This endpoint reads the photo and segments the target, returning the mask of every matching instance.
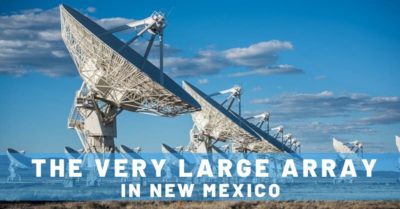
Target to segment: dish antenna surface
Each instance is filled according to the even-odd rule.
[[[77,93],[67,126],[76,130],[86,152],[115,152],[114,138],[116,134],[116,117],[123,110],[138,112],[162,116],[171,117],[199,110],[199,104],[177,84],[173,80],[163,73],[163,33],[165,26],[165,19],[163,14],[155,11],[150,17],[123,25],[110,30],[105,29],[87,17],[68,6],[61,5],[60,10],[62,38],[83,80],[81,88]],[[143,56],[128,46],[134,42],[145,33],[149,33],[151,38]],[[156,36],[160,37],[160,67],[158,68],[147,59]],[[132,38],[126,42],[121,41],[112,33],[135,28],[143,28]]]
[[[67,158],[72,159],[78,159],[81,155],[82,154],[78,151],[68,146],[65,146],[64,151],[64,152],[67,156]]]
[[[230,101],[228,104],[228,108],[223,107],[224,103],[220,104],[210,97],[217,95],[215,94],[209,96],[199,90],[188,82],[184,81],[183,84],[183,88],[202,106],[202,110],[197,112],[193,112],[192,117],[199,140],[207,144],[207,148],[210,149],[212,144],[217,141],[222,141],[224,142],[228,140],[249,142],[248,143],[261,139],[256,132],[246,125],[246,121],[233,115],[229,108],[232,106]],[[231,99],[226,100],[224,101],[232,100]]]
[[[266,112],[263,112],[263,113],[246,118],[246,120],[256,120],[256,124],[255,124],[259,129],[263,129],[262,128],[265,122],[267,123],[267,127],[266,132],[269,133],[270,129],[270,123],[269,125],[270,119],[270,113]]]
[[[140,155],[137,149],[136,150],[132,149],[127,146],[123,145],[120,145],[120,149],[122,156],[123,156],[128,159],[130,160],[135,159],[144,159]]]
[[[25,156],[24,153],[25,152],[20,152],[14,149],[10,148],[8,148],[6,152],[8,158],[10,162],[9,167],[8,169],[10,174],[7,179],[7,181],[14,181],[16,180],[21,181],[21,177],[18,173],[19,170],[22,170],[30,168],[32,166],[31,159],[31,158]]]
[[[363,151],[363,144],[360,142],[356,140],[357,141],[353,141],[346,143],[344,143],[339,140],[335,138],[333,138],[333,146],[336,152],[341,153],[362,153]]]
[[[363,150],[364,147],[362,143],[356,140],[357,141],[353,141],[345,143],[335,138],[333,138],[333,147],[336,152],[337,152],[339,157],[343,159],[352,159],[356,161],[358,163],[360,163],[361,159],[359,155],[362,155],[364,151]]]
[[[231,105],[230,102],[227,109],[223,106],[225,101],[229,101],[229,98],[220,104],[210,97],[216,95],[214,94],[208,96],[204,93],[189,83],[184,81],[183,83],[183,87],[202,107],[201,111],[191,113],[199,140],[207,145],[207,148],[212,150],[212,146],[215,142],[231,140],[235,143],[240,145],[241,148],[249,149],[250,148],[258,148],[254,150],[250,149],[244,151],[259,152],[266,152],[273,153],[286,152],[298,156],[294,151],[278,140],[260,129],[260,128],[244,119],[241,116],[230,109]]]

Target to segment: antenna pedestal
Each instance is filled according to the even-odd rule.
[[[160,12],[154,12],[150,17],[123,25],[110,30],[105,29],[89,18],[68,6],[60,5],[61,36],[71,56],[84,83],[76,98],[68,123],[68,127],[73,129],[77,132],[86,153],[111,153],[119,150],[115,148],[114,139],[116,135],[116,117],[122,110],[146,113],[154,115],[171,117],[199,110],[200,106],[193,98],[163,72],[163,56],[164,30],[166,23],[164,15]],[[146,33],[150,34],[151,38],[147,46],[144,56],[129,46]],[[151,49],[157,36],[159,37],[160,65],[159,69],[151,62]],[[141,29],[136,35],[125,42],[112,34],[114,33],[130,29],[134,30]]]
[[[86,153],[113,153],[115,150],[114,138],[117,137],[116,117],[120,111],[118,108],[110,103],[97,99],[94,93],[90,91],[84,83],[79,91],[76,92],[75,102],[68,121],[68,127],[75,129],[81,141]]]
[[[206,136],[198,131],[196,127],[193,127],[190,132],[190,142],[187,150],[193,153],[211,153],[212,151],[213,140],[210,137]]]
[[[90,149],[92,152],[101,153],[113,153],[115,150],[114,137],[104,136],[94,136],[92,137],[88,137],[87,139],[87,143],[90,148]]]
[[[12,163],[10,163],[8,170],[10,174],[7,179],[7,182],[21,181],[21,176],[17,173],[18,167],[16,166]]]
[[[107,121],[103,121],[105,120],[101,117],[104,113],[99,110],[91,112],[88,117],[84,121],[84,126],[86,133],[86,141],[87,145],[92,152],[111,153],[115,151],[114,138],[117,136],[116,131],[116,117],[112,115]]]

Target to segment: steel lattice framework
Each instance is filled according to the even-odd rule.
[[[144,112],[157,115],[166,116],[173,116],[194,111],[200,109],[194,100],[181,89],[178,85],[151,63],[129,47],[124,47],[124,43],[91,20],[72,9],[63,5],[60,8],[62,37],[81,76],[88,87],[91,91],[95,92],[98,98],[112,103],[116,106],[126,110],[137,112]]]
[[[161,116],[172,117],[182,114],[199,110],[200,106],[192,97],[170,78],[163,73],[163,31],[166,25],[164,15],[155,11],[150,17],[129,23],[110,30],[106,30],[93,21],[68,6],[60,5],[61,35],[83,81],[81,88],[76,94],[74,103],[68,121],[68,128],[73,128],[77,133],[84,148],[84,152],[99,153],[106,153],[119,152],[115,146],[114,139],[117,135],[116,117],[123,110],[135,112],[141,112]],[[128,46],[146,32],[150,33],[152,37],[143,56]],[[156,36],[160,37],[160,68],[158,68],[147,59]],[[124,30],[134,29],[138,27],[144,28],[126,43],[125,43],[112,34]]]
[[[224,110],[221,111],[222,107],[214,101],[215,105],[210,105],[211,98],[207,102],[207,98],[205,96],[200,94],[195,87],[184,81],[183,88],[202,106],[202,110],[197,112],[192,113],[192,118],[196,126],[203,134],[208,136],[216,140],[224,141],[231,139],[237,141],[253,142],[260,139],[252,130],[244,128],[240,126],[241,122],[244,126],[244,122],[238,118],[233,118],[226,115]]]
[[[263,136],[255,130],[253,128],[250,123],[230,110],[227,110],[208,96],[187,82],[183,82],[183,87],[202,107],[201,111],[191,113],[192,118],[196,127],[201,134],[217,141],[226,141],[231,140],[242,147],[237,147],[238,151],[242,151],[239,149],[247,149],[254,152],[273,153],[281,152],[283,151],[265,140]]]
[[[337,153],[339,158],[342,159],[351,159],[353,160],[355,164],[361,164],[361,158],[363,154],[363,144],[358,141],[351,141],[353,142],[344,143],[335,138],[333,138],[333,147],[334,149]]]
[[[355,153],[362,152],[363,150],[363,144],[358,141],[354,141],[346,143],[344,143],[335,138],[333,138],[333,146],[336,152],[341,153]]]

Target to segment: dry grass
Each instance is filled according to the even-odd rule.
[[[82,209],[90,209],[94,208],[99,209],[122,209],[126,208],[145,209],[193,209],[245,209],[249,208],[260,209],[266,208],[271,209],[282,209],[286,208],[291,209],[298,209],[305,208],[309,209],[326,208],[346,208],[363,209],[367,208],[386,209],[391,209],[400,208],[400,201],[279,201],[257,202],[183,202],[179,201],[167,202],[147,201],[137,202],[128,202],[106,201],[104,202],[0,202],[0,208],[7,208],[14,209],[18,208],[51,209],[71,209],[75,208]]]

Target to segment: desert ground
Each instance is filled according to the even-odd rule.
[[[98,209],[115,209],[119,208],[151,209],[158,209],[156,208],[165,209],[245,209],[250,208],[261,209],[265,208],[272,209],[282,209],[286,208],[291,209],[299,209],[303,208],[312,209],[322,208],[326,209],[333,208],[347,208],[364,209],[368,208],[385,209],[393,209],[400,208],[400,201],[291,201],[245,202],[185,202],[179,201],[167,202],[145,201],[147,202],[128,202],[106,201],[104,202],[0,202],[0,208],[14,209],[18,208],[37,209],[71,209],[75,208],[84,209],[89,209],[93,208]]]

